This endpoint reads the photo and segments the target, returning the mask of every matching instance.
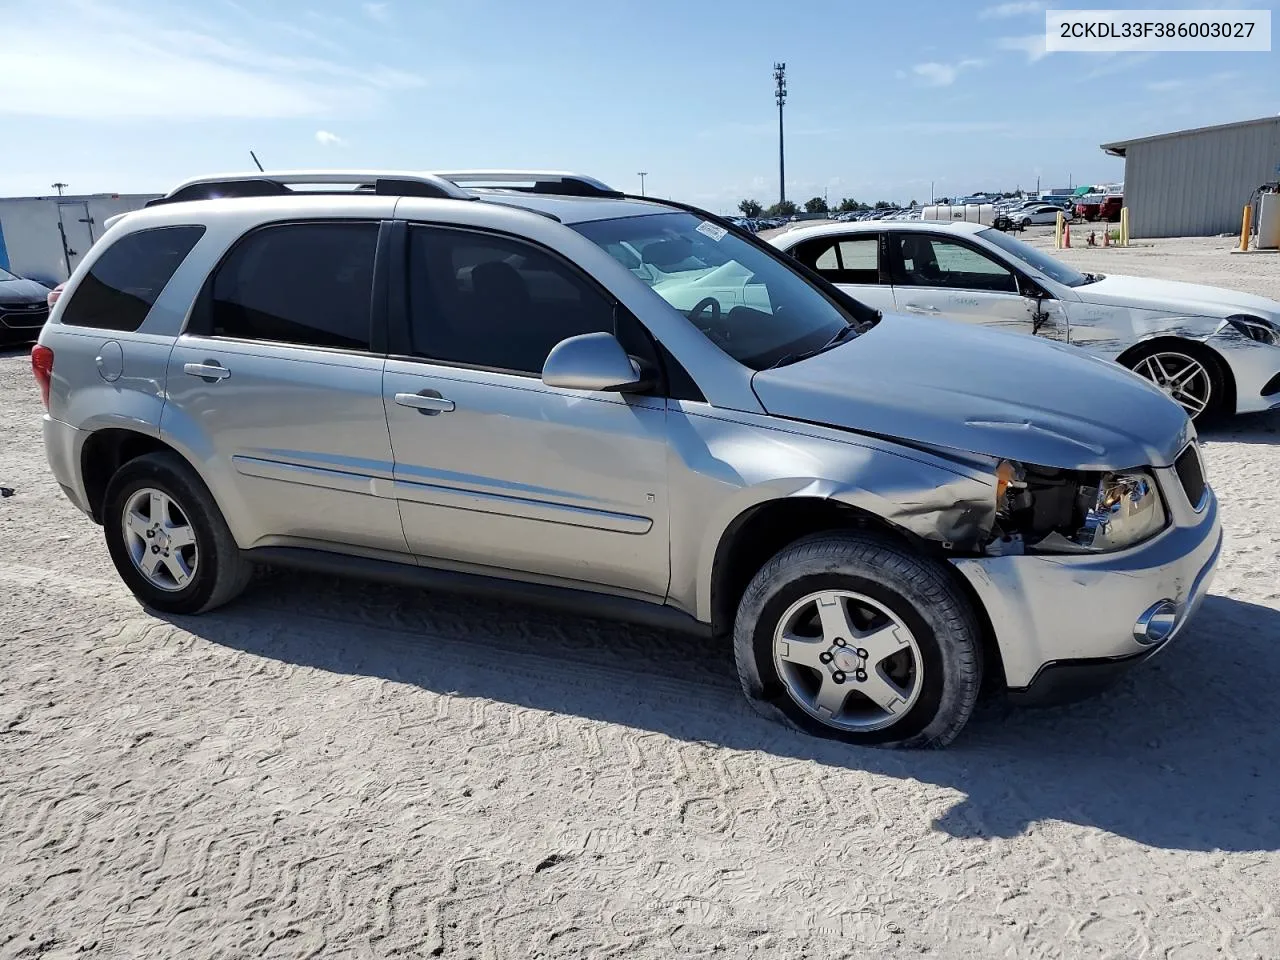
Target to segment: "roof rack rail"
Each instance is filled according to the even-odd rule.
[[[147,206],[198,200],[237,197],[283,196],[321,192],[308,190],[294,190],[293,186],[351,186],[355,192],[389,196],[410,196],[434,198],[472,200],[476,197],[447,179],[436,175],[408,172],[361,171],[268,171],[200,177],[183,182],[163,197],[148,201]]]
[[[491,187],[541,194],[565,196],[601,197],[622,198],[623,193],[592,177],[583,174],[559,171],[517,170],[470,170],[449,172],[433,171],[429,174],[456,185],[476,188]]]

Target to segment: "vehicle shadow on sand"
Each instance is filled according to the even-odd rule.
[[[488,699],[652,731],[671,737],[930,783],[960,791],[967,796],[934,823],[936,829],[964,838],[1012,837],[1044,818],[1092,826],[1156,847],[1183,850],[1279,850],[1280,724],[1275,723],[1275,685],[1280,673],[1280,610],[1210,595],[1198,617],[1174,645],[1100,697],[1064,708],[1019,711],[999,700],[983,703],[958,741],[945,751],[900,751],[860,748],[802,735],[756,715],[741,696],[727,643],[668,634],[477,600],[282,573],[261,584],[239,603],[204,617],[171,617],[172,622],[206,640],[256,655],[336,673],[384,678],[440,694]]]
[[[1280,444],[1280,409],[1262,413],[1242,414],[1200,431],[1200,439],[1206,443],[1223,442],[1261,444]]]

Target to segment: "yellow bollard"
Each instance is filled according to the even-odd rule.
[[[1129,242],[1129,212],[1127,207],[1123,207],[1121,210],[1119,246],[1128,246]]]
[[[1252,205],[1248,204],[1243,208],[1242,223],[1239,251],[1244,252],[1248,251],[1248,243],[1251,230],[1252,212]]]
[[[1062,249],[1063,237],[1064,214],[1060,211],[1056,214],[1055,225],[1055,249]]]

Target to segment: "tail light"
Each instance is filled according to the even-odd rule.
[[[59,298],[65,286],[65,282],[59,284],[48,293],[46,298],[47,306],[51,311]]]
[[[50,390],[54,361],[54,353],[49,347],[37,344],[31,351],[31,362],[33,373],[41,391],[42,401],[47,411],[49,407]]]

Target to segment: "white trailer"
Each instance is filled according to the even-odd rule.
[[[114,194],[12,198],[0,198],[0,267],[12,273],[53,286],[67,279],[88,249],[105,231],[104,221],[111,216],[139,209],[159,194],[128,195]]]
[[[924,207],[921,213],[921,220],[939,221],[963,221],[991,225],[996,215],[995,205],[988,203],[982,204],[930,205]]]

